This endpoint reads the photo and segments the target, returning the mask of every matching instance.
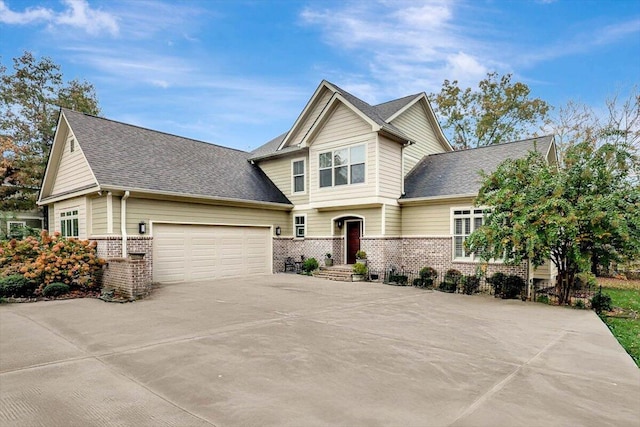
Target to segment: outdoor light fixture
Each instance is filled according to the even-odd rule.
[[[282,235],[281,234],[281,228],[280,226],[276,226],[275,230],[275,234],[278,236]]]
[[[338,220],[337,223],[338,228],[341,229],[343,226],[343,220]]]
[[[146,223],[143,221],[142,220],[139,224],[139,234],[145,234],[146,232]]]

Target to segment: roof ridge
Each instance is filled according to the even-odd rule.
[[[408,98],[414,98],[419,96],[423,94],[425,92],[421,92],[417,93],[404,96],[377,104],[371,106],[376,107],[383,106],[383,105],[402,100]]]
[[[455,150],[447,152],[436,153],[430,154],[424,157],[442,155],[456,153],[472,151],[485,148],[492,148],[516,143],[520,143],[533,140],[546,138],[553,137],[555,134],[549,134],[547,135],[539,136],[535,137],[531,137],[518,140],[486,145],[459,150]]]
[[[61,110],[71,112],[77,114],[81,114],[88,117],[102,120],[118,124],[143,130],[155,133],[174,137],[198,143],[207,144],[205,145],[236,151],[247,154],[250,154],[250,152],[218,144],[196,139],[195,138],[187,137],[153,129],[116,120],[104,117],[96,116],[88,113],[77,111],[60,106]]]

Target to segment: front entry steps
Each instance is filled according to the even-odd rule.
[[[313,273],[314,277],[330,280],[348,282],[352,282],[353,270],[353,265],[335,265],[331,267],[322,267],[318,270]]]

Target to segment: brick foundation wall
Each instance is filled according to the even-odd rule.
[[[372,238],[362,237],[361,242],[361,249],[367,253],[369,267],[373,270],[383,271],[392,266],[400,270],[416,272],[427,265],[437,269],[440,281],[448,269],[456,269],[467,275],[475,274],[481,263],[461,262],[452,261],[452,241],[451,237],[411,238]],[[304,239],[282,238],[274,238],[273,242],[274,252],[273,272],[284,272],[284,261],[288,256],[298,261],[303,254],[306,258],[314,257],[322,264],[325,253],[331,252],[336,263],[341,265],[344,255],[344,240],[342,236],[333,238],[308,238]],[[528,281],[526,262],[516,266],[510,266],[502,264],[488,264],[485,277],[489,277],[498,271],[508,274],[515,274]]]
[[[325,253],[331,253],[335,263],[341,264],[344,256],[344,240],[342,237],[328,238],[316,238],[312,237],[301,239],[273,237],[273,272],[284,272],[284,262],[286,258],[291,257],[296,261],[300,260],[302,255],[306,258],[316,258],[320,265],[324,265]]]

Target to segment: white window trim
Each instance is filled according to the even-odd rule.
[[[306,158],[297,158],[291,160],[291,194],[298,195],[302,195],[306,194],[307,186],[307,175],[308,171]],[[296,175],[294,175],[294,163],[299,162],[299,160],[303,162],[304,173],[301,175],[303,176],[304,190],[302,191],[295,191],[295,179]]]
[[[26,221],[14,220],[11,220],[7,221],[7,236],[11,236],[11,226],[15,224],[19,224],[19,226],[23,228],[26,227]]]
[[[62,237],[69,238],[79,238],[80,232],[79,209],[78,207],[70,207],[72,208],[67,208],[59,211],[58,213],[57,220],[60,227],[60,232]],[[63,230],[62,223],[63,219],[63,215],[69,212],[73,214],[69,216],[65,216],[64,221],[70,220],[73,228],[73,219],[77,220],[77,231],[78,231],[76,235],[64,235]],[[75,212],[75,214],[72,213]]]
[[[293,233],[294,239],[298,239],[302,240],[306,238],[308,231],[307,215],[306,213],[304,214],[297,214],[293,215]],[[303,236],[299,236],[297,235],[296,222],[296,218],[297,218],[300,217],[304,218],[304,234]]]
[[[455,240],[456,236],[455,229],[455,218],[470,218],[470,227],[471,227],[469,235],[475,231],[475,224],[474,219],[479,217],[484,219],[485,211],[490,208],[484,207],[463,206],[465,207],[450,207],[450,230],[452,246],[452,252],[451,254],[453,262],[463,262],[476,263],[480,261],[473,252],[468,256],[456,257],[455,249]],[[463,211],[467,210],[471,213],[463,216],[454,214],[455,211]],[[476,211],[480,211],[483,213],[476,213]]]
[[[360,143],[351,145],[332,148],[333,149],[318,152],[317,159],[318,189],[323,190],[332,188],[336,188],[364,185],[367,183],[367,166],[368,160],[367,143]],[[344,150],[342,149],[347,149],[349,153],[349,160],[347,164],[348,175],[347,176],[348,180],[347,184],[339,185],[335,186],[335,174],[334,155],[335,151]],[[357,183],[351,183],[351,165],[352,167],[350,150],[359,146],[363,146],[365,158],[363,163],[364,167],[364,178],[363,182]],[[320,171],[330,169],[332,170],[331,179],[331,186],[321,187]],[[331,168],[320,168],[320,156],[326,153],[331,153]],[[360,162],[355,164],[361,164]]]

